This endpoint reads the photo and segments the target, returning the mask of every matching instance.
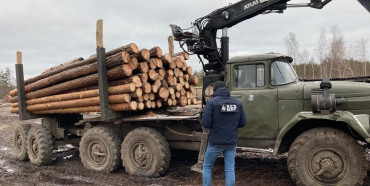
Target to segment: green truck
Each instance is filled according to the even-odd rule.
[[[266,54],[231,58],[226,64],[225,79],[232,96],[241,100],[246,113],[248,122],[247,126],[239,130],[238,147],[243,150],[276,154],[288,152],[288,168],[293,180],[299,185],[325,185],[338,184],[349,185],[362,184],[367,174],[367,163],[365,155],[365,148],[370,146],[370,129],[369,125],[370,103],[370,84],[364,83],[339,81],[335,82],[325,81],[305,82],[299,81],[291,64],[292,58],[284,55],[271,53]],[[38,165],[51,163],[52,151],[57,145],[70,144],[79,146],[81,161],[86,168],[97,171],[106,172],[112,172],[119,168],[121,159],[127,172],[132,175],[150,177],[155,177],[163,175],[169,166],[171,155],[170,148],[199,151],[199,162],[201,162],[207,145],[207,133],[202,131],[200,119],[202,109],[201,106],[173,107],[150,114],[139,114],[107,120],[103,120],[99,117],[93,118],[85,118],[81,115],[63,115],[43,116],[42,125],[23,124],[16,127],[14,131],[13,143],[15,156],[21,160],[30,159],[31,163]]]

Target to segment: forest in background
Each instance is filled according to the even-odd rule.
[[[368,58],[367,41],[363,39],[361,39],[352,43],[346,43],[340,29],[336,26],[332,26],[329,30],[322,28],[318,38],[316,38],[316,45],[313,51],[310,51],[306,49],[301,49],[298,39],[294,33],[289,33],[287,37],[284,38],[284,43],[286,47],[287,55],[293,57],[293,65],[296,70],[298,77],[304,79],[320,79],[324,77],[335,78],[343,78],[367,76],[370,76],[370,67]]]

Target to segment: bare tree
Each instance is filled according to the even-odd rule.
[[[329,58],[330,66],[329,73],[329,77],[346,77],[351,74],[353,75],[353,72],[350,66],[350,65],[347,64],[345,58],[344,60],[345,54],[345,45],[343,35],[342,37],[340,30],[336,27],[338,26],[333,26],[331,29],[331,34],[330,51],[328,56]]]
[[[359,42],[358,40],[357,46],[358,44],[358,53],[359,61],[363,62],[364,63],[363,70],[363,75],[366,76],[367,76],[367,69],[366,71],[367,65],[367,41],[363,39],[362,38]]]
[[[327,56],[328,43],[326,34],[326,30],[323,28],[321,28],[321,31],[318,40],[317,48],[315,48],[315,51],[319,62],[320,70],[320,78],[324,77],[323,76],[327,77],[327,70],[324,66],[324,62]]]
[[[301,63],[303,63],[303,77],[305,80],[306,76],[306,64],[308,64],[310,59],[310,55],[308,50],[306,49],[304,49],[301,53],[300,51],[300,55],[299,58]]]
[[[294,33],[290,32],[287,37],[284,38],[285,45],[287,50],[287,54],[293,58],[297,66],[298,62],[295,60],[298,60],[299,56],[299,48],[300,46],[296,37]]]

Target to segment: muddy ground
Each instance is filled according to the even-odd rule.
[[[15,125],[20,123],[18,120],[18,115],[10,114],[9,111],[10,105],[5,103],[0,100],[0,186],[15,185],[131,185],[148,185],[152,186],[169,185],[202,185],[201,174],[190,171],[190,167],[196,162],[196,153],[191,153],[186,157],[183,152],[178,153],[183,157],[173,158],[166,174],[160,178],[141,178],[128,175],[122,168],[117,172],[109,174],[103,174],[86,170],[80,161],[78,149],[69,146],[61,147],[61,150],[54,152],[53,159],[53,163],[49,166],[43,166],[39,167],[32,165],[28,162],[19,161],[13,158],[12,143],[12,132]],[[272,186],[284,186],[295,185],[289,175],[286,165],[286,156],[273,157],[265,154],[247,153],[238,153],[236,160],[236,185],[251,186],[263,186],[267,185]],[[214,185],[224,185],[223,159],[219,158],[216,162],[213,174]],[[365,181],[365,185],[370,186],[370,171]],[[368,158],[370,161],[370,153],[368,153]],[[31,122],[39,122],[37,119]]]

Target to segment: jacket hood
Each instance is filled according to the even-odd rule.
[[[221,89],[216,90],[215,94],[214,92],[214,97],[220,96],[223,97],[230,97],[230,93],[228,89],[224,88],[219,88]]]

